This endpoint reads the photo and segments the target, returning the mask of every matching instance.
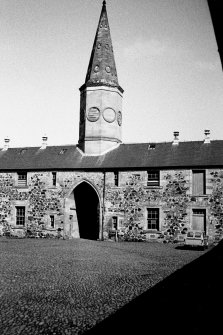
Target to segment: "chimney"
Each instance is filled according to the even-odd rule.
[[[5,151],[9,149],[9,144],[10,140],[8,136],[6,136],[6,138],[4,140],[5,143],[3,149],[1,150]]]
[[[179,143],[179,137],[178,139],[179,135],[179,131],[174,131],[173,136],[174,134],[174,139],[172,143],[172,145],[178,145]]]
[[[45,134],[42,138],[42,145],[40,149],[46,149],[47,146],[47,142],[48,138]]]
[[[204,143],[211,143],[210,136],[210,130],[205,130],[204,132],[205,138],[204,139]]]

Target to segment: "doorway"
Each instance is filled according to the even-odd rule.
[[[79,234],[80,238],[87,239],[95,240],[99,239],[100,215],[100,204],[98,195],[95,189],[87,182],[82,182],[76,186],[73,192],[74,194],[74,198],[76,206],[76,213],[78,224],[79,230]]]

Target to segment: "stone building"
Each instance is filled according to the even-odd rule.
[[[147,238],[158,238],[161,233],[170,236],[180,233],[184,233],[189,229],[200,229],[206,231],[210,238],[217,239],[222,236],[223,206],[223,140],[210,140],[210,130],[205,130],[203,141],[179,142],[179,132],[174,132],[173,142],[160,143],[142,143],[128,144],[122,143],[122,105],[123,89],[119,86],[105,2],[104,0],[85,81],[80,88],[80,116],[78,145],[60,146],[47,146],[47,137],[42,137],[42,147],[10,148],[10,141],[6,137],[5,145],[0,151],[0,231],[9,230],[20,233],[30,230],[35,230],[56,233],[59,229],[65,237],[93,239],[105,239],[115,230],[134,236],[143,236]]]

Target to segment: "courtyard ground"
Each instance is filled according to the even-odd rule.
[[[196,318],[200,311],[194,312],[192,308],[200,294],[201,289],[207,297],[213,283],[210,274],[214,263],[208,259],[222,246],[212,247],[207,251],[178,249],[175,244],[124,242],[120,243],[84,240],[80,239],[73,240],[39,239],[8,239],[1,236],[0,243],[0,335],[23,334],[81,334],[88,331],[97,334],[110,334],[109,329],[118,334],[128,333],[133,329],[138,330],[146,325],[152,330],[153,322],[161,322],[157,326],[162,328],[162,320],[165,320],[171,308],[173,309],[168,322],[172,327],[176,322],[181,308],[182,328],[188,318]],[[193,288],[197,288],[197,293],[192,289],[190,310],[185,311],[185,303],[191,283]],[[201,272],[202,263],[209,262],[205,273]],[[214,307],[208,304],[211,316]],[[192,271],[188,282],[189,270],[192,265]],[[211,289],[216,296],[216,287]],[[204,275],[208,276],[209,284],[205,279]],[[222,262],[223,252],[219,253]],[[137,333],[142,334],[142,329]],[[223,266],[223,261],[219,266]]]

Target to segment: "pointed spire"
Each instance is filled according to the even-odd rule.
[[[94,41],[87,73],[85,81],[85,85],[89,86],[100,85],[105,85],[110,86],[119,87],[114,56],[113,51],[112,43],[106,7],[106,1],[104,0],[103,3],[100,17]]]

